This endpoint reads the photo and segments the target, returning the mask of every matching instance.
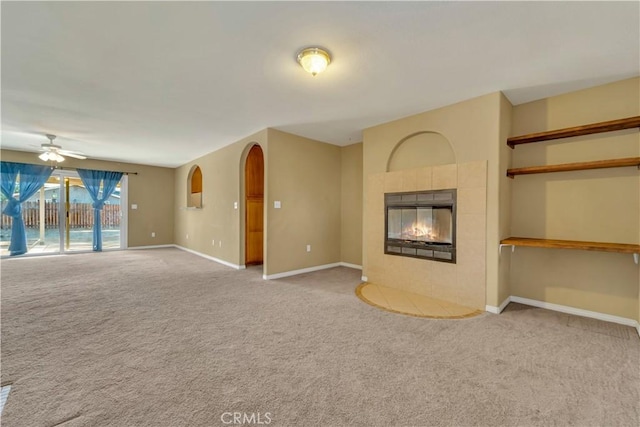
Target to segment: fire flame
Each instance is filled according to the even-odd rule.
[[[433,240],[436,236],[433,235],[433,229],[427,226],[426,224],[414,222],[411,226],[404,229],[402,233],[402,238],[412,240]]]

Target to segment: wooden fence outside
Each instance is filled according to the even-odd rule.
[[[92,228],[93,224],[93,209],[91,203],[70,203],[69,213],[70,225],[70,229],[79,229]],[[33,202],[26,202],[22,204],[22,215],[26,228],[39,228],[40,224],[40,204],[37,200]],[[120,205],[110,204],[103,207],[101,218],[101,224],[103,228],[118,228],[120,225]],[[59,203],[47,201],[44,208],[45,225],[45,229],[58,228],[59,224]],[[1,229],[11,228],[12,218],[7,215],[1,214]],[[4,200],[0,206],[3,211],[8,202]]]

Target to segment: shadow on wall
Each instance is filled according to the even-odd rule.
[[[456,159],[456,155],[451,144],[446,137],[439,133],[430,131],[416,133],[408,136],[400,141],[395,147],[391,153],[387,165],[387,172],[421,168],[422,167],[457,163]]]

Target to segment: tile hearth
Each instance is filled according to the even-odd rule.
[[[356,290],[356,294],[360,299],[369,304],[378,308],[396,313],[419,317],[442,319],[458,319],[472,317],[481,314],[481,311],[449,302],[393,288],[372,283],[365,282],[358,286]]]

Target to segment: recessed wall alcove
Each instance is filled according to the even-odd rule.
[[[437,132],[429,131],[423,131],[412,134],[401,140],[396,145],[390,155],[387,164],[387,172],[390,172],[423,167],[450,164],[456,164],[456,155],[450,142],[445,136]]]
[[[191,169],[188,175],[187,182],[187,207],[202,208],[202,193],[203,189],[202,180],[202,173],[200,168],[198,165],[194,165]]]

